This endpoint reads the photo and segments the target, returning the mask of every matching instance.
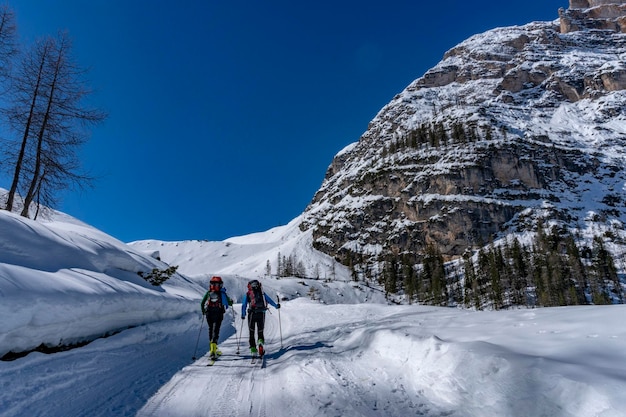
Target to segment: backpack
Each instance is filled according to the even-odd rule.
[[[257,311],[266,310],[266,305],[264,295],[261,284],[258,280],[253,280],[248,283],[248,290],[247,295],[249,300],[250,310]]]
[[[209,288],[209,293],[205,305],[205,310],[214,310],[218,309],[224,311],[225,311],[224,304],[223,306],[221,292],[223,283],[220,279],[216,281],[215,277],[211,280]]]

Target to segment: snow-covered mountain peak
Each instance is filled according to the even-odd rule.
[[[514,232],[534,229],[538,221],[558,221],[578,230],[617,228],[616,235],[624,237],[624,198],[626,154],[626,35],[615,28],[582,25],[561,34],[562,21],[568,14],[562,11],[560,20],[495,29],[471,37],[445,53],[441,62],[410,84],[377,114],[357,143],[337,155],[328,170],[325,180],[303,216],[302,229],[312,229],[315,247],[348,263],[357,258],[379,259],[389,254],[408,254],[418,260],[428,244],[435,244],[445,256],[454,257],[469,249]],[[585,9],[614,6],[621,10],[621,2],[588,2]],[[576,2],[567,13],[582,5]],[[581,14],[583,22],[592,18]],[[589,223],[591,217],[600,223]]]

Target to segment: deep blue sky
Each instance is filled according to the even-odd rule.
[[[95,91],[89,102],[110,113],[106,123],[93,129],[93,135],[82,151],[85,170],[98,177],[93,189],[66,195],[58,208],[125,242],[144,239],[175,240],[200,239],[216,240],[266,230],[286,223],[303,212],[321,184],[332,157],[346,145],[358,140],[378,111],[411,82],[437,63],[446,51],[471,35],[497,27],[557,19],[559,7],[568,7],[568,0],[534,0],[514,2],[491,0],[425,2],[416,0],[360,1],[194,0],[9,0],[16,13],[21,40],[27,44],[38,37],[68,30],[74,45],[73,54],[79,65],[90,68],[89,84]],[[8,181],[0,177],[0,187],[9,188]]]

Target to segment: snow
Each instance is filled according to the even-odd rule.
[[[336,416],[566,416],[624,416],[626,408],[626,323],[618,318],[626,314],[626,305],[481,312],[416,305],[387,305],[381,292],[350,281],[349,272],[336,264],[334,280],[267,277],[255,269],[294,249],[306,262],[326,265],[328,258],[310,248],[310,236],[296,228],[297,221],[269,231],[218,242],[193,241],[177,242],[139,241],[128,245],[57,211],[37,222],[0,210],[1,353],[33,349],[42,344],[88,343],[65,351],[47,354],[35,352],[11,361],[0,361],[0,415],[5,416],[198,416],[215,415]],[[252,366],[247,349],[248,332],[240,318],[241,298],[247,279],[260,278],[268,295],[281,299],[281,310],[269,309],[266,322],[266,359]],[[223,354],[213,367],[206,367],[208,345],[206,327],[197,305],[212,274],[222,274],[230,295],[238,302],[226,314],[219,343]],[[161,287],[154,287],[138,277],[136,271],[169,265],[179,265],[178,273]],[[167,264],[150,257],[156,251]]]
[[[139,412],[138,416],[257,415],[341,416],[414,415],[492,416],[515,415],[521,416],[560,415],[564,416],[621,415],[626,410],[621,392],[625,383],[623,371],[625,327],[601,325],[590,330],[588,326],[624,312],[624,307],[529,310],[479,313],[419,306],[345,305],[320,305],[304,298],[285,303],[280,324],[275,313],[268,320],[269,353],[264,367],[249,365],[247,358],[231,354],[236,350],[236,338],[231,338],[222,345],[227,354],[210,369],[202,366],[206,358],[187,366],[159,390]],[[280,348],[279,326],[282,322],[283,348]]]

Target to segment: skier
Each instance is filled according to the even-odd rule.
[[[248,312],[249,340],[251,355],[256,356],[257,352],[261,358],[264,354],[264,331],[265,313],[268,303],[277,309],[280,309],[280,303],[276,303],[262,290],[261,283],[257,280],[253,280],[248,283],[248,290],[243,298],[242,309],[242,321]],[[258,331],[258,350],[255,340],[255,326]]]
[[[219,338],[220,327],[224,317],[224,313],[230,304],[232,307],[232,301],[227,295],[226,290],[223,286],[222,278],[218,276],[211,277],[209,289],[202,299],[201,306],[202,313],[206,316],[209,329],[210,353],[211,359],[216,359],[221,353],[218,349],[217,343]]]

